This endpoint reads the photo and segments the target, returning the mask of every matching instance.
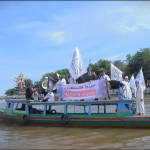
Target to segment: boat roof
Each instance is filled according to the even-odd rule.
[[[65,101],[66,100],[60,101],[54,101],[40,102],[36,100],[32,100],[20,99],[5,99],[6,102],[21,103],[27,103],[29,105],[66,105],[64,104],[71,105],[83,105],[94,104],[92,105],[96,104],[94,105],[100,104],[111,105],[115,104],[113,105],[120,103],[125,103],[130,104],[128,103],[133,103],[134,100],[101,100],[97,101],[93,100],[87,100],[83,101],[75,100],[67,101],[69,100]]]

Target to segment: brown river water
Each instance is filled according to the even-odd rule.
[[[111,128],[70,128],[56,127],[34,126],[23,126],[19,125],[3,124],[1,122],[0,127],[0,149],[150,149],[150,129],[131,129]],[[145,104],[146,114],[150,114],[150,95],[146,95],[145,98]],[[0,108],[6,107],[5,106],[5,104],[0,104]]]

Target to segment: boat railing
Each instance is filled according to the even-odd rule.
[[[118,100],[100,101],[92,101],[94,100],[88,101],[60,101],[42,102],[38,102],[38,100],[32,100],[20,99],[20,100],[18,100],[10,99],[6,100],[7,104],[6,108],[9,108],[13,113],[14,108],[14,104],[16,104],[16,108],[15,108],[16,110],[19,104],[24,104],[25,108],[25,114],[30,114],[30,108],[35,105],[39,105],[44,106],[43,112],[42,112],[44,117],[47,113],[47,112],[51,112],[52,108],[52,106],[56,106],[61,105],[64,107],[64,111],[63,114],[68,114],[68,106],[82,106],[84,110],[84,113],[87,113],[86,108],[87,106],[88,110],[88,115],[91,115],[92,113],[92,109],[91,107],[95,105],[96,106],[98,107],[98,112],[100,115],[99,107],[102,106],[104,107],[104,114],[107,114],[107,108],[105,108],[109,105],[113,105],[116,106],[116,111],[112,112],[113,113],[124,112],[128,112],[132,113],[132,110],[131,105],[133,104],[133,100]],[[47,109],[48,106],[48,111]]]

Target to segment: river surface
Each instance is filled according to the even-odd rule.
[[[4,124],[0,124],[0,149],[119,149],[150,149],[150,129],[136,129],[102,128],[98,128],[100,129],[94,128],[73,128],[51,127],[47,127],[41,126],[43,127],[35,126],[27,126]],[[146,95],[145,98],[145,106],[146,114],[150,114],[150,96]],[[0,101],[0,108],[6,107],[4,101]]]

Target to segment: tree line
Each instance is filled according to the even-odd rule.
[[[134,74],[135,77],[138,73],[141,67],[142,67],[143,72],[146,84],[149,79],[150,81],[150,48],[142,48],[133,55],[129,54],[126,55],[126,60],[117,60],[112,62],[108,60],[101,59],[99,60],[95,63],[90,63],[87,68],[87,73],[83,75],[84,81],[87,82],[89,81],[88,72],[89,68],[92,68],[99,77],[101,71],[104,70],[105,70],[106,74],[110,76],[110,63],[112,63],[123,72],[123,77],[127,76],[125,75],[129,76],[129,78]],[[61,75],[62,74],[68,75],[69,71],[68,69],[60,69],[62,70],[57,70],[54,72],[47,73],[43,75],[39,81],[34,82],[34,86],[39,85],[39,88],[42,93],[43,91],[41,85],[44,80],[46,76],[50,76],[54,79],[58,81],[56,72],[59,74]],[[112,89],[117,89],[119,85],[119,82],[115,81],[111,81],[111,85]],[[11,93],[12,94],[16,93],[15,92],[14,88],[6,91],[5,94]],[[27,79],[25,84],[27,88],[29,86],[27,85],[33,81],[31,79]]]

